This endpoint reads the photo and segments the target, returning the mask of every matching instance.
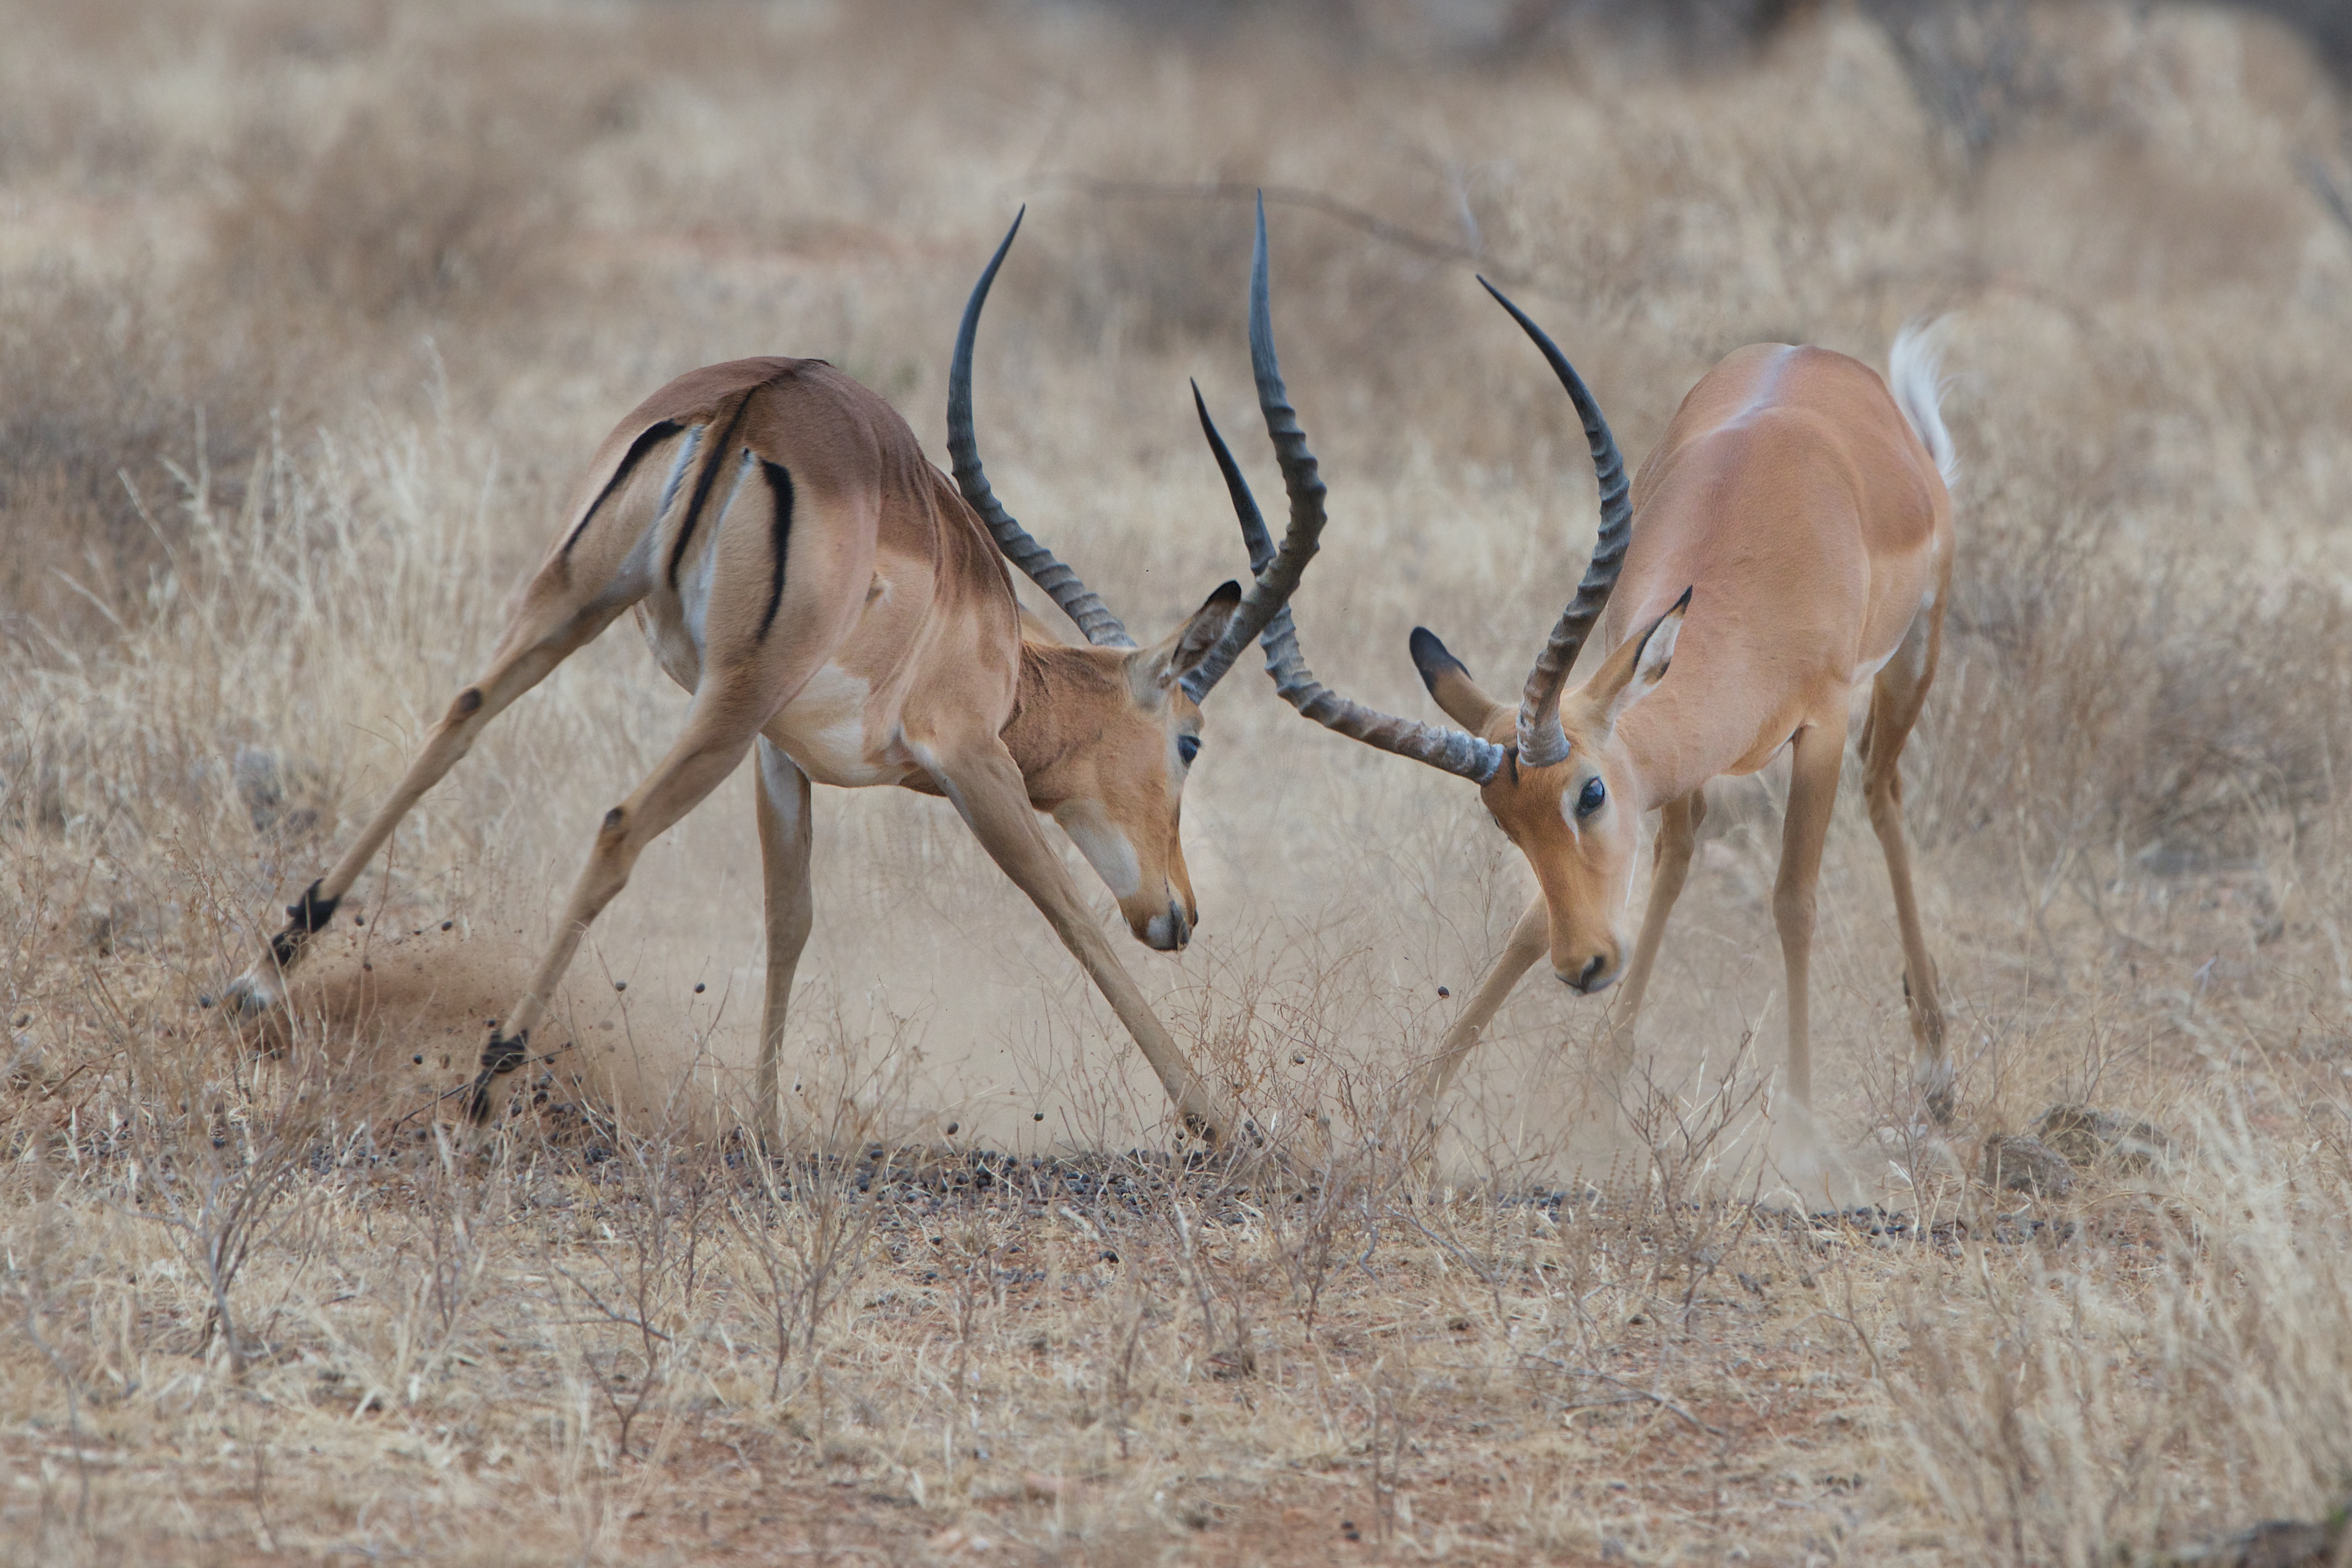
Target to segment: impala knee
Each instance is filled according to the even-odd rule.
[[[476,715],[483,706],[484,699],[478,688],[469,687],[460,693],[449,708],[445,722],[453,726],[459,724]]]
[[[1902,825],[1902,784],[1899,773],[1890,771],[1886,773],[1873,777],[1866,783],[1864,792],[1866,808],[1874,828],[1883,835],[1891,830],[1899,830]]]
[[[1817,902],[1814,891],[1811,887],[1783,884],[1775,890],[1774,913],[1777,925],[1785,937],[1790,934],[1809,935],[1813,929]]]

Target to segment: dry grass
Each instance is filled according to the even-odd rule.
[[[1742,44],[1770,7],[1685,6],[1717,30],[1696,51],[1568,6],[1187,6],[1183,22],[1078,5],[303,7],[20,5],[0,66],[0,1561],[1373,1561],[2113,1563],[2336,1504],[2352,1482],[2352,1298],[2346,609],[2352,236],[2329,200],[2352,186],[2342,93],[2292,33],[2245,11],[2105,4],[1804,11]],[[1749,1150],[1777,1051],[1773,782],[1723,792],[1665,955],[1642,1072],[1614,1098],[1579,1070],[1599,1016],[1531,985],[1471,1067],[1436,1188],[1412,1183],[1373,1134],[1521,904],[1523,870],[1460,787],[1309,730],[1246,672],[1219,690],[1186,818],[1205,925],[1183,960],[1129,959],[1181,1037],[1261,1109],[1331,1112],[1341,1152],[1317,1183],[1274,1188],[1176,1161],[1158,1091],[1051,937],[935,804],[830,791],[819,809],[818,912],[789,1039],[798,1153],[766,1165],[728,1133],[760,996],[754,834],[737,785],[651,850],[577,966],[535,1113],[467,1156],[436,1107],[509,995],[598,816],[662,751],[683,702],[625,636],[586,652],[506,720],[402,831],[264,1055],[203,1005],[470,673],[593,441],[665,375],[749,352],[824,354],[893,397],[936,450],[952,312],[1013,206],[1034,205],[982,344],[980,414],[1000,490],[1141,630],[1169,626],[1241,559],[1182,399],[1196,374],[1229,431],[1252,427],[1240,339],[1247,188],[1276,189],[1276,309],[1293,386],[1334,485],[1335,522],[1298,605],[1315,662],[1373,702],[1424,712],[1402,646],[1416,620],[1507,683],[1581,562],[1591,482],[1556,391],[1467,274],[1503,278],[1576,355],[1638,453],[1707,363],[1755,338],[1811,340],[1876,360],[1902,320],[1953,310],[1961,552],[1948,658],[1912,758],[1923,895],[1962,1052],[1965,1135],[1946,1147],[1909,1131],[1898,950],[1874,842],[1842,806],[1816,955],[1822,1119],[1872,1207],[1801,1220],[1759,1206]],[[2051,1103],[2087,1103],[2162,1129],[2170,1158],[2084,1167],[2063,1197],[1972,1186],[1977,1140],[2027,1131]]]

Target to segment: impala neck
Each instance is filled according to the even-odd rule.
[[[1125,700],[1121,652],[1023,639],[1015,701],[1001,737],[1026,781],[1034,805],[1046,810],[1068,798],[1079,782],[1074,775],[1085,767],[1084,750],[1101,727],[1083,721],[1084,711]]]
[[[1693,733],[1675,723],[1668,691],[1663,687],[1622,718],[1610,746],[1633,783],[1645,812],[1687,795],[1724,770],[1710,765],[1705,744],[1695,744]]]
[[[1660,686],[1622,715],[1610,743],[1635,781],[1646,809],[1688,795],[1719,775],[1752,772],[1789,740],[1792,719],[1778,691],[1752,678],[1757,668],[1769,668],[1769,649],[1743,660],[1743,644],[1725,637],[1721,618],[1725,595],[1706,601],[1718,618],[1703,624],[1695,619],[1685,626],[1675,653],[1672,673]]]

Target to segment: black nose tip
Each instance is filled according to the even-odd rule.
[[[1608,976],[1604,973],[1608,962],[1606,955],[1596,955],[1590,960],[1580,972],[1573,976],[1562,973],[1560,978],[1573,989],[1581,994],[1589,994],[1607,984]]]

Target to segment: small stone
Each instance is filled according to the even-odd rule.
[[[45,1057],[29,1034],[19,1034],[14,1037],[5,1075],[5,1079],[12,1083],[23,1084],[36,1082],[45,1076]]]
[[[2036,1127],[2040,1139],[2074,1166],[2089,1166],[2109,1159],[2121,1170],[2138,1173],[2167,1161],[2172,1152],[2171,1140],[2147,1122],[2135,1121],[2080,1104],[2059,1104],[2046,1110]]]
[[[2072,1192],[2073,1173],[2065,1160],[2037,1137],[1996,1135],[1984,1143],[1979,1173],[1980,1182],[1996,1192],[2013,1191],[2048,1198],[2063,1198]]]
[[[1438,985],[1436,993],[1439,998],[1444,999],[1450,998],[1451,993],[1449,988],[1444,985]]]
[[[706,989],[706,984],[698,982],[694,985],[693,990],[696,994],[700,994],[705,993]]]
[[[1033,1121],[1041,1122],[1044,1121],[1044,1114],[1041,1110],[1033,1113]]]
[[[628,984],[624,980],[616,980],[614,984],[616,992],[625,992]]]
[[[445,920],[440,925],[440,930],[446,932],[451,931],[454,926],[454,920]]]
[[[945,1132],[951,1137],[960,1131],[960,1123],[956,1121],[951,1121],[946,1124]]]

